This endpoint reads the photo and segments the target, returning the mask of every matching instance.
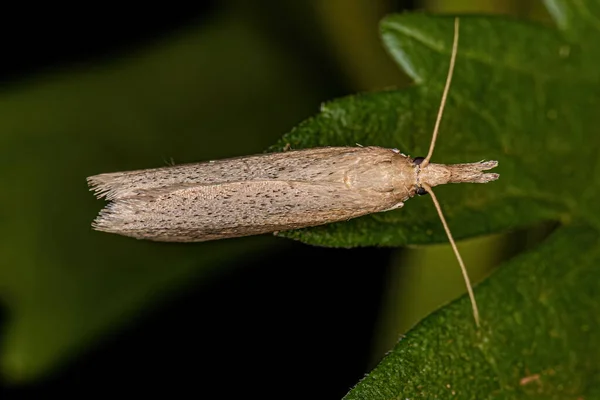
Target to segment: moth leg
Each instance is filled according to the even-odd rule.
[[[387,209],[382,211],[383,212],[385,212],[393,210],[400,208],[404,206],[404,203],[402,202],[400,202]]]

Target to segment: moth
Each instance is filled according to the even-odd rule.
[[[432,187],[449,183],[485,183],[497,179],[500,175],[484,172],[498,166],[496,161],[449,165],[430,163],[453,73],[458,48],[459,22],[457,17],[450,65],[429,151],[427,157],[410,158],[396,149],[376,147],[329,147],[298,150],[151,169],[101,174],[88,178],[88,183],[99,198],[104,198],[110,202],[100,213],[93,224],[94,229],[141,239],[174,242],[197,242],[260,234],[314,226],[347,220],[369,214],[397,209],[403,206],[405,201],[417,195],[430,194],[460,265],[472,300],[475,319],[479,321],[478,312],[463,262],[457,249]]]

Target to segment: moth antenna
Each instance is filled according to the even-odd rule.
[[[424,167],[428,165],[432,156],[435,146],[443,113],[452,79],[458,48],[459,34],[459,18],[456,16],[454,23],[454,37],[450,62],[448,73],[442,97],[436,120],[428,154],[422,162],[420,167]]]
[[[468,274],[466,267],[454,240],[448,225],[443,214],[441,207],[431,187],[426,183],[422,182],[421,185],[431,196],[431,198],[437,211],[449,241],[451,245],[461,269],[471,303],[473,315],[477,327],[480,328],[480,321],[478,308],[471,283]]]
[[[480,320],[478,308],[471,283],[468,274],[466,267],[454,240],[448,225],[443,214],[440,204],[431,187],[426,182],[421,182],[421,186],[430,194],[433,202],[460,267],[465,282],[472,307],[473,316],[477,327],[480,328]],[[457,16],[454,22],[454,35],[450,63],[447,77],[431,140],[429,151],[427,155],[420,165],[422,169],[428,165],[432,156],[435,146],[443,113],[447,99],[453,75],[458,48],[460,22]]]

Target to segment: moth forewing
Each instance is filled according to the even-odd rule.
[[[111,202],[93,223],[96,229],[139,238],[166,241],[202,241],[287,230],[345,220],[372,213],[396,208],[414,194],[415,169],[410,158],[387,149],[376,147],[349,148],[343,147],[331,147],[237,158],[233,159],[124,173],[106,174],[91,177],[87,180],[100,197],[108,197]]]

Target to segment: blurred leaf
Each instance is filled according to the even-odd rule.
[[[0,167],[3,184],[0,202],[2,224],[0,290],[10,320],[3,326],[1,367],[4,377],[14,382],[34,379],[97,340],[112,327],[138,318],[141,309],[170,292],[220,267],[232,266],[244,253],[244,259],[274,243],[272,239],[262,237],[192,245],[150,243],[91,231],[90,223],[104,205],[89,192],[84,178],[97,173],[165,165],[173,155],[178,163],[260,151],[281,132],[308,113],[323,96],[321,86],[304,73],[302,64],[257,33],[244,17],[231,12],[221,15],[201,28],[177,32],[145,49],[127,53],[127,59],[109,61],[91,68],[72,69],[33,78],[28,82],[14,85],[0,96],[0,146],[3,150]]]
[[[391,5],[389,1],[385,0],[355,1],[339,0],[311,0],[312,5],[318,18],[321,22],[322,31],[321,40],[325,40],[330,54],[334,55],[341,71],[350,79],[356,91],[372,91],[388,87],[392,84],[406,86],[410,83],[408,77],[399,70],[385,52],[377,30],[372,28],[377,25],[380,19],[390,12]]]

